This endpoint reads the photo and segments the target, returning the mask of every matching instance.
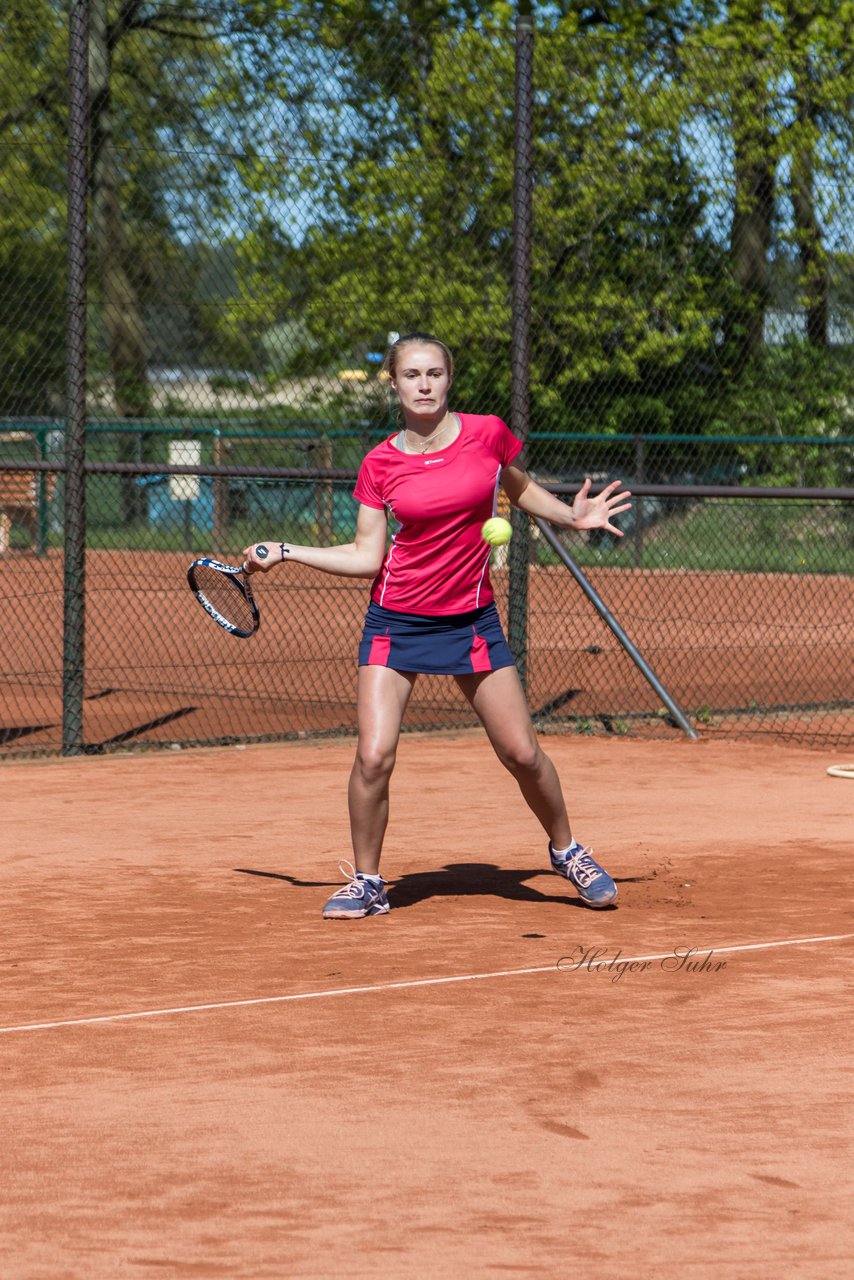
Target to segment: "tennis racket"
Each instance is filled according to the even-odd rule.
[[[218,625],[231,634],[243,638],[251,637],[257,630],[260,624],[260,614],[253,595],[248,575],[243,567],[230,566],[207,556],[193,561],[187,572],[187,579],[192,592],[205,611]],[[267,548],[262,546],[255,551],[260,560],[267,555]]]

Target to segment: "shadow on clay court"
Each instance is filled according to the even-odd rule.
[[[567,907],[589,909],[579,898],[542,893],[526,882],[543,875],[554,881],[556,876],[549,868],[517,869],[508,870],[489,863],[464,862],[448,864],[436,871],[408,873],[388,882],[394,910],[403,909],[431,898],[473,896],[488,896],[527,902],[564,902]],[[244,868],[234,868],[239,873],[283,881],[297,888],[334,889],[340,886],[340,881],[308,881],[291,875]],[[653,877],[615,877],[617,883],[633,883]]]

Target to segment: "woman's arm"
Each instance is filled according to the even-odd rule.
[[[352,543],[323,547],[305,546],[273,541],[259,542],[244,548],[243,555],[247,573],[264,572],[287,560],[296,561],[330,574],[341,576],[373,578],[380,569],[386,551],[387,519],[385,511],[359,504],[356,535]],[[266,547],[268,554],[263,560],[258,558],[257,551],[260,546]]]
[[[501,483],[512,505],[530,515],[544,519],[559,527],[579,529],[603,528],[617,536],[623,536],[622,531],[611,523],[611,518],[631,508],[631,503],[625,500],[631,496],[628,490],[616,492],[622,486],[622,481],[615,481],[606,486],[600,494],[593,498],[588,497],[592,481],[587,477],[570,505],[539,485],[522,467],[512,464],[502,470]]]

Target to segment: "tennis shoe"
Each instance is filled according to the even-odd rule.
[[[575,842],[568,852],[556,854],[550,842],[549,851],[552,868],[571,883],[585,904],[593,908],[601,908],[611,905],[615,900],[618,892],[616,883],[593,858],[591,849]]]
[[[385,889],[385,883],[380,879],[379,883],[362,877],[349,862],[341,862],[339,866],[342,874],[348,877],[348,883],[334,893],[324,906],[322,914],[324,919],[353,919],[389,913],[390,906]]]

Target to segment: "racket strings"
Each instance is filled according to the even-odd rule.
[[[254,611],[244,588],[235,575],[223,572],[207,565],[200,565],[195,567],[195,580],[196,588],[216,611],[239,629],[248,632],[254,629]]]

